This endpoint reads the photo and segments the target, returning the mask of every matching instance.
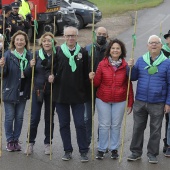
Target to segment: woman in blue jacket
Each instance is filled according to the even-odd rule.
[[[21,146],[19,144],[19,139],[21,132],[23,122],[23,118],[26,102],[28,98],[29,100],[30,94],[31,67],[29,67],[34,65],[34,63],[29,59],[31,58],[31,54],[29,50],[29,44],[28,37],[26,33],[22,31],[17,31],[13,36],[11,40],[10,47],[10,49],[3,55],[5,56],[0,59],[0,66],[3,67],[3,92],[2,90],[5,112],[5,133],[7,140],[7,145],[6,147],[7,151],[19,151],[21,150]]]
[[[51,85],[49,82],[50,76],[55,77],[49,74],[51,74],[51,68],[48,67],[49,63],[51,62],[53,49],[56,44],[56,41],[54,40],[54,36],[51,32],[47,32],[41,36],[39,46],[40,44],[40,48],[36,53],[36,59],[35,57],[36,62],[35,69],[34,80],[34,84],[32,107],[31,115],[30,136],[28,148],[28,150],[26,147],[25,154],[32,154],[33,152],[33,146],[35,143],[35,139],[37,135],[38,123],[39,125],[41,115],[41,111],[43,103],[44,101],[44,112],[45,128],[44,133],[45,131],[44,147],[44,151],[46,155],[50,155],[50,140],[53,138],[53,131],[54,125],[53,120],[55,105],[55,103],[53,103],[52,108],[52,126],[51,139],[50,138],[50,90]],[[56,58],[55,56],[54,59]]]

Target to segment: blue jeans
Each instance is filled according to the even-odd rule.
[[[66,104],[56,103],[56,111],[58,114],[59,121],[60,127],[60,132],[63,143],[64,149],[64,151],[68,152],[72,152],[73,150],[73,148],[71,143],[71,139],[70,122],[70,108],[71,106],[74,122],[76,130],[77,137],[77,141],[79,148],[79,152],[81,153],[88,152],[88,147],[86,135],[86,131],[84,119],[84,104]]]
[[[167,143],[169,147],[170,145],[170,121],[169,121],[168,123],[167,134]],[[169,119],[170,120],[170,118],[170,113],[167,113],[169,117],[168,121]]]
[[[90,100],[86,102],[85,105],[85,110],[84,117],[86,129],[86,133],[88,146],[91,144],[92,132],[92,101]]]
[[[21,133],[23,121],[23,117],[26,103],[26,100],[21,100],[20,103],[14,103],[4,102],[5,114],[5,124],[4,122],[5,131],[7,142],[15,140],[15,141],[19,140],[20,135]]]
[[[33,93],[32,100],[32,108],[31,117],[30,134],[30,138],[29,143],[35,143],[35,139],[37,134],[38,125],[40,121],[42,105],[43,105],[43,102],[37,102],[36,95],[36,93]],[[45,127],[44,131],[45,135],[44,144],[50,144],[50,94],[44,94],[44,108],[45,106],[44,113]],[[54,120],[54,115],[55,103],[53,103],[52,108],[52,128],[51,139],[53,139]]]
[[[105,152],[109,145],[109,150],[118,150],[119,145],[120,141],[120,133],[121,125],[123,118],[125,107],[126,101],[113,103],[108,103],[104,102],[98,98],[96,98],[96,105],[98,113],[99,130],[99,134],[98,149],[100,151]],[[109,143],[110,140],[110,145]]]

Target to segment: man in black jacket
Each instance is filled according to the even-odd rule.
[[[67,161],[71,159],[72,157],[73,148],[71,143],[70,120],[70,108],[72,109],[72,113],[76,130],[77,138],[77,142],[79,147],[79,151],[81,155],[81,162],[87,162],[88,160],[87,154],[88,150],[88,146],[86,136],[86,131],[84,119],[84,104],[86,101],[86,85],[89,78],[88,75],[88,60],[87,51],[81,48],[77,41],[78,32],[77,28],[73,27],[64,27],[64,33],[65,43],[61,45],[60,50],[57,56],[57,67],[54,85],[55,90],[54,95],[56,103],[56,110],[58,114],[60,127],[60,132],[63,143],[65,154],[62,158],[62,160]]]
[[[12,26],[11,35],[12,36],[19,30],[21,30],[25,32],[26,33],[28,33],[28,29],[32,26],[31,25],[29,21],[24,19],[23,16],[22,16],[18,14],[19,8],[20,3],[18,2],[13,2],[12,4],[11,2],[12,11],[9,18],[11,26]]]

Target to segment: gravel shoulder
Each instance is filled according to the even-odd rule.
[[[106,18],[103,18],[100,22],[95,25],[95,28],[102,26],[106,27],[107,31],[108,29],[109,38],[111,39],[117,37],[118,35],[126,30],[132,25],[133,17],[131,12],[129,12],[122,14],[118,15],[114,15],[110,17]],[[83,47],[92,42],[92,24],[89,24],[88,26],[83,29],[79,30],[78,43]],[[58,45],[62,44],[64,41],[64,40],[63,36],[57,36],[56,38],[58,42]]]

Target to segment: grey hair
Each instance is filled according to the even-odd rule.
[[[156,35],[151,35],[148,40],[148,45],[150,41],[152,38],[157,38],[162,45],[162,41],[160,37]]]
[[[67,29],[74,29],[76,31],[76,35],[78,35],[78,29],[77,28],[72,26],[67,26],[69,27],[64,27],[64,32],[63,30],[64,36]]]

